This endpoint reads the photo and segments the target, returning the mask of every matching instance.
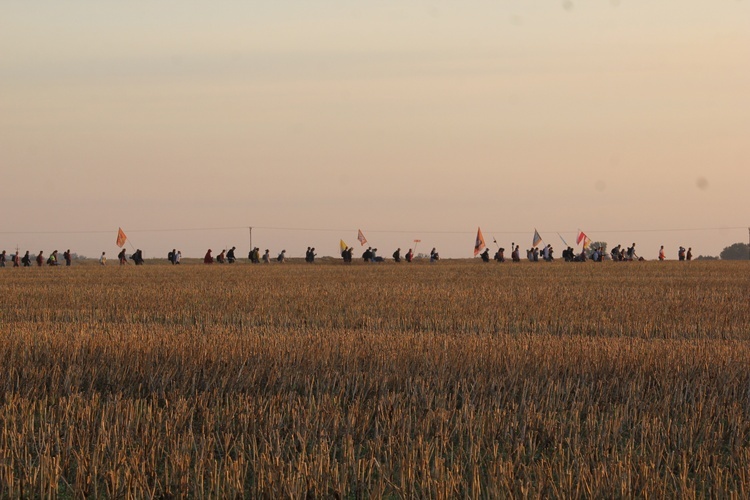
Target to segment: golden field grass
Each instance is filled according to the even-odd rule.
[[[436,264],[377,264],[167,265],[0,269],[0,495],[4,497],[167,497],[190,496],[245,497],[428,497],[433,498],[685,496],[746,497],[750,496],[750,262],[530,264],[447,261]]]

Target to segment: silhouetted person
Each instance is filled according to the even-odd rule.
[[[692,259],[692,249],[690,246],[687,251],[686,258],[687,261],[691,261]]]
[[[515,247],[512,251],[512,261],[515,262],[520,262],[520,247],[519,245],[515,245]]]
[[[212,250],[208,248],[207,252],[204,257],[204,264],[211,264],[215,261],[214,260],[212,256]]]
[[[30,267],[31,265],[31,261],[30,252],[27,250],[24,256],[21,260],[23,267]]]
[[[227,261],[230,265],[236,261],[235,252],[236,247],[233,246],[226,254]]]
[[[260,262],[260,256],[259,249],[258,247],[254,247],[248,254],[248,258],[251,262],[252,263],[256,264]]]
[[[0,255],[0,267],[6,267],[6,252],[4,249]]]
[[[684,247],[680,246],[678,252],[678,260],[680,261],[684,261],[685,259],[686,250]]]
[[[411,263],[413,259],[413,252],[411,248],[410,248],[406,254],[405,256],[405,260],[409,263]]]
[[[397,248],[397,249],[392,255],[395,262],[400,263],[401,261],[401,257],[400,252],[401,252],[400,248]]]
[[[131,254],[131,260],[133,260],[136,266],[137,265],[143,265],[144,261],[142,255],[142,251],[138,248],[132,256]]]
[[[488,248],[485,248],[484,252],[481,253],[480,256],[483,262],[487,263],[490,261],[489,250]]]
[[[342,251],[342,257],[345,263],[351,263],[352,261],[353,251],[353,247],[348,247]]]
[[[56,266],[59,264],[58,259],[58,251],[54,250],[47,260],[47,265]]]
[[[632,246],[627,248],[627,258],[630,262],[631,261],[636,257],[635,248],[635,243],[632,243]]]
[[[122,265],[126,265],[127,263],[126,251],[124,248],[119,252],[118,256],[119,264]]]
[[[664,246],[662,245],[660,248],[658,255],[658,260],[660,261],[664,261],[666,257],[665,254]]]
[[[505,262],[504,253],[505,249],[501,247],[497,251],[494,256],[494,260],[495,260],[500,263]]]
[[[305,257],[305,261],[308,263],[314,263],[315,256],[316,256],[314,247],[308,247],[306,251]]]
[[[600,249],[597,247],[595,247],[592,253],[592,260],[595,262],[600,262],[600,258],[601,254],[600,253]]]
[[[286,258],[285,253],[286,252],[284,248],[279,255],[277,257],[277,261],[280,263],[284,263]]]
[[[264,254],[262,258],[264,263],[268,264],[269,263],[271,262],[270,252],[269,249],[266,249]]]
[[[372,248],[368,246],[368,249],[363,252],[362,257],[363,261],[367,262],[371,262],[373,257]]]
[[[66,267],[69,266],[71,266],[72,261],[72,257],[70,249],[69,249],[65,252],[64,252],[63,256],[66,263]]]
[[[222,250],[220,253],[216,258],[216,262],[222,264],[223,264],[226,262],[225,255],[225,250]]]
[[[436,251],[436,247],[431,250],[430,257],[430,261],[431,263],[439,261],[440,258],[438,252]]]
[[[44,262],[44,260],[43,251],[40,251],[36,258],[36,262],[38,267],[39,267],[43,266]]]
[[[619,261],[620,259],[620,253],[621,245],[618,244],[617,246],[613,248],[610,254],[613,261]]]

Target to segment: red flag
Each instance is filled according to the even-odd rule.
[[[126,242],[127,238],[125,234],[121,228],[118,228],[118,233],[116,242],[117,246],[122,248]]]
[[[361,245],[362,246],[367,243],[367,241],[364,235],[361,230],[358,230],[358,236],[357,238]]]
[[[475,258],[485,247],[485,241],[482,234],[481,230],[478,226],[478,230],[475,242],[474,253]]]
[[[578,244],[580,244],[588,238],[586,234],[579,230],[579,231],[576,242]]]

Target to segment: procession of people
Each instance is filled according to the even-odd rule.
[[[632,243],[629,247],[625,248],[618,244],[608,253],[603,245],[592,245],[577,252],[570,245],[562,251],[562,257],[565,262],[601,262],[605,260],[618,261],[642,261],[647,260],[636,253],[636,244]],[[34,262],[39,267],[61,265],[58,250],[53,250],[47,258],[42,249],[34,257],[29,250],[22,257],[18,250],[11,254],[4,250],[0,254],[0,269],[7,266],[18,267],[31,267]],[[415,255],[411,247],[404,255],[398,247],[392,254],[391,260],[396,263],[410,263],[419,258],[423,258],[433,264],[440,260],[440,255],[434,247],[428,255]],[[227,250],[222,250],[215,257],[209,248],[202,259],[204,264],[232,264],[239,260],[235,253],[238,247],[234,246]],[[288,260],[286,250],[281,250],[275,259],[271,259],[270,250],[266,249],[261,257],[259,247],[254,247],[249,251],[247,259],[252,264],[277,262],[282,263]],[[550,243],[541,248],[533,247],[526,250],[526,259],[531,262],[554,262],[554,248]],[[118,254],[118,261],[121,266],[129,264],[129,259],[136,265],[143,265],[145,261],[142,250],[138,249],[128,256],[124,248]],[[505,263],[505,248],[499,247],[492,257],[487,246],[483,252],[477,254],[482,262],[488,263],[493,260],[498,263]],[[389,260],[378,254],[378,248],[368,247],[362,254],[362,261],[366,263],[381,263]],[[677,254],[677,261],[691,261],[693,257],[692,247],[679,246]],[[172,265],[179,265],[182,261],[182,252],[175,248],[168,252],[167,259]],[[347,246],[342,248],[340,256],[344,263],[352,263],[354,248]],[[304,261],[310,264],[316,263],[317,254],[314,247],[306,247]],[[519,245],[512,243],[511,262],[521,262]],[[66,267],[72,265],[74,256],[69,249],[64,252],[62,257]],[[665,248],[662,244],[657,253],[656,260],[661,261],[667,260]],[[103,251],[97,261],[103,266],[107,264],[107,253]]]

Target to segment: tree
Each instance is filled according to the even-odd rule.
[[[723,260],[748,260],[750,257],[750,249],[746,243],[736,243],[732,245],[724,248],[724,249],[720,254],[720,258]]]
[[[693,260],[719,260],[719,257],[715,256],[707,256],[699,255],[698,257]]]

